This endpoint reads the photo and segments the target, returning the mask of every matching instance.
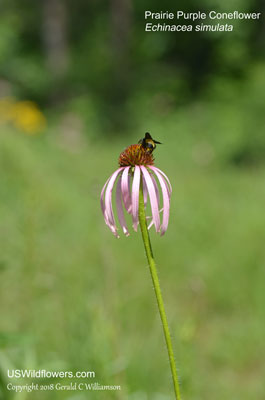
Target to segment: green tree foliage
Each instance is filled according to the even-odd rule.
[[[206,118],[208,106],[207,102],[218,104],[217,121],[221,118],[227,105],[237,116],[238,122],[248,114],[252,133],[240,133],[240,141],[234,154],[226,154],[226,158],[236,162],[253,159],[258,153],[261,160],[264,145],[260,139],[260,127],[264,124],[263,113],[259,111],[263,100],[265,64],[264,57],[264,17],[256,21],[235,20],[233,32],[218,33],[200,32],[145,32],[144,10],[161,11],[161,3],[157,0],[150,5],[150,1],[113,0],[109,2],[61,0],[46,0],[32,1],[4,0],[1,5],[0,24],[0,77],[16,97],[35,101],[44,108],[58,111],[65,107],[77,109],[86,122],[86,114],[93,114],[98,123],[100,130],[108,136],[137,128],[140,124],[143,104],[147,107],[147,114],[151,120],[153,110],[144,99],[154,99],[158,103],[157,118],[161,115],[177,115],[183,107],[190,107],[197,102],[206,101]],[[204,0],[200,3],[200,11],[221,11],[264,12],[265,6],[261,0],[242,0],[227,2]],[[194,12],[198,11],[198,4],[193,0],[179,1],[177,6],[170,0],[163,2],[163,10]],[[243,91],[246,98],[244,102],[241,97]],[[238,110],[240,103],[243,111]],[[179,23],[190,23],[184,20]],[[147,128],[150,123],[146,120]]]

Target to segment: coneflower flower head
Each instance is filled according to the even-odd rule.
[[[153,216],[147,217],[149,221],[148,230],[154,224],[156,232],[163,235],[167,229],[169,220],[170,200],[172,189],[169,179],[161,170],[154,166],[154,158],[152,153],[153,149],[146,148],[141,144],[133,144],[126,148],[119,156],[119,168],[112,174],[103,187],[101,194],[101,206],[105,222],[115,236],[119,238],[118,229],[113,212],[112,199],[113,190],[116,182],[116,206],[118,219],[124,234],[128,237],[129,233],[124,214],[124,210],[132,216],[133,228],[136,232],[139,222],[139,197],[140,185],[142,185],[144,204],[146,209],[149,197],[152,215]],[[160,221],[160,214],[162,214],[162,221]],[[162,196],[162,205],[160,203]]]

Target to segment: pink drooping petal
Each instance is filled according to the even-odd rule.
[[[160,218],[159,213],[158,200],[153,182],[149,173],[146,168],[147,167],[141,166],[140,167],[143,174],[143,179],[145,180],[149,195],[151,205],[152,215],[154,222],[156,232],[159,232],[160,226]]]
[[[128,166],[127,168],[126,166],[122,174],[121,182],[121,186],[122,196],[125,208],[130,215],[132,211],[132,203],[130,189],[130,177],[129,173],[130,167]]]
[[[110,222],[106,211],[105,198],[105,192],[104,194],[107,184],[108,186],[109,180],[110,182],[111,176],[106,182],[103,187],[102,191],[101,192],[101,196],[100,200],[101,204],[101,207],[105,221],[106,224],[110,229],[115,236],[118,237],[117,232],[115,226]]]
[[[114,217],[113,213],[112,202],[112,193],[115,181],[120,172],[125,168],[122,167],[120,168],[114,172],[110,178],[106,188],[105,199],[105,205],[106,209],[105,210],[106,216],[105,220],[108,225],[113,233],[117,236],[117,228]]]
[[[101,203],[101,207],[104,217],[106,225],[107,225],[115,236],[118,237],[117,233],[114,226],[111,224],[109,220],[106,212],[105,199],[105,189],[110,180],[111,176],[106,182],[101,192],[101,197],[100,201]]]
[[[101,193],[100,200],[102,212],[106,223],[107,223],[106,209],[105,204],[105,198],[104,194],[105,190],[106,187],[109,182],[110,178],[108,178],[108,179],[104,185],[102,190]]]
[[[149,168],[155,172],[156,171],[158,171],[166,180],[168,186],[169,196],[171,196],[172,192],[172,187],[170,182],[168,178],[165,173],[158,168],[153,166],[149,166]]]
[[[148,197],[148,192],[146,184],[144,180],[143,181],[143,192],[144,204],[146,208]]]
[[[165,231],[167,230],[169,219],[170,202],[170,198],[168,190],[165,179],[164,178],[158,171],[159,170],[153,170],[157,177],[159,181],[161,187],[163,198],[163,209],[164,207],[163,218],[161,228],[161,236],[164,235]]]
[[[122,203],[122,199],[121,182],[121,178],[120,176],[117,183],[116,192],[116,197],[117,211],[119,222],[122,228],[123,232],[126,236],[129,236],[129,232],[127,227],[124,215]]]
[[[160,195],[158,186],[157,182],[155,178],[151,173],[150,175],[154,185],[156,194],[158,201],[158,207],[160,204]]]
[[[149,224],[148,226],[148,230],[152,227],[154,223],[153,219],[152,219]],[[163,212],[164,208],[161,208],[159,211],[159,213]],[[151,217],[148,216],[148,217],[145,218],[148,219],[153,218]]]
[[[153,175],[151,173],[150,175],[152,180],[154,184],[155,189],[157,198],[158,200],[158,207],[160,203],[160,196],[157,182]],[[151,228],[154,223],[154,221],[153,221],[152,217],[147,217],[147,219],[150,219],[151,218],[151,220],[148,226],[148,231]],[[143,181],[144,183],[144,187],[146,187],[145,181]],[[163,210],[159,210],[159,214],[161,211]]]
[[[141,171],[139,166],[136,165],[135,168],[133,181],[132,186],[132,213],[133,227],[136,232],[139,218],[138,214],[139,206],[139,195],[140,177]]]

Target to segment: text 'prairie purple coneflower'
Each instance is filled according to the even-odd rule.
[[[154,225],[156,231],[163,235],[167,229],[169,220],[170,200],[172,189],[169,179],[161,170],[154,166],[154,159],[152,154],[149,149],[145,149],[141,144],[135,144],[128,147],[120,154],[119,161],[120,167],[112,174],[103,187],[101,194],[101,206],[105,221],[107,225],[116,237],[119,237],[118,230],[113,210],[113,190],[116,182],[116,205],[118,220],[124,234],[128,237],[129,233],[125,219],[124,210],[132,216],[133,228],[136,232],[139,222],[139,193],[141,182],[142,182],[143,193],[145,209],[149,198],[150,201],[152,216],[148,217],[149,221],[148,230]],[[162,195],[162,199],[160,199],[160,190]],[[162,217],[160,220],[160,213]]]

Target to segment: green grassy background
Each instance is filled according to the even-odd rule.
[[[0,288],[1,320],[0,343],[1,399],[101,399],[164,400],[171,399],[173,395],[165,344],[140,234],[132,233],[129,238],[115,239],[104,223],[99,204],[99,195],[104,182],[117,166],[118,155],[127,145],[137,142],[142,134],[128,134],[111,142],[84,137],[74,146],[68,144],[67,138],[52,129],[36,137],[29,137],[5,127],[0,134],[0,202]],[[181,137],[158,126],[153,137],[165,143],[156,150],[156,163],[170,178],[173,188],[170,225],[164,237],[160,237],[152,231],[151,235],[172,334],[183,398],[191,400],[264,399],[263,379],[265,374],[264,360],[265,354],[264,342],[265,332],[264,313],[265,299],[264,282],[265,170],[261,167],[240,168],[214,161],[219,158],[215,148],[186,135]],[[16,394],[5,391],[7,368],[63,369],[74,371],[91,370],[96,372],[96,381],[102,384],[117,384],[122,386],[122,392],[41,392]],[[46,379],[45,383],[58,382]]]

